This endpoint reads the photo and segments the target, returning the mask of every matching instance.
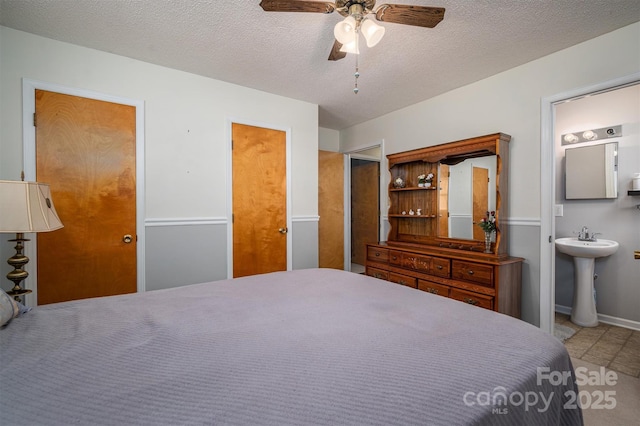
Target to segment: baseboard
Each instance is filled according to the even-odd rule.
[[[626,328],[640,331],[640,322],[621,318],[611,316],[602,314],[597,314],[599,321],[607,324],[614,325]],[[559,305],[555,305],[555,312],[570,315],[573,308],[570,307]]]

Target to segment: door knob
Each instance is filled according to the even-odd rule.
[[[286,234],[288,232],[288,228],[286,227],[282,228],[278,228],[280,229],[278,231],[282,234]]]
[[[132,241],[132,236],[129,234],[127,234],[123,236],[122,241],[127,244],[131,243]]]

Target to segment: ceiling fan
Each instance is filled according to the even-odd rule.
[[[358,46],[358,34],[363,33],[369,48],[378,43],[384,34],[385,29],[366,16],[373,13],[377,21],[395,23],[432,28],[436,26],[444,17],[445,9],[438,7],[414,6],[410,5],[384,4],[380,6],[374,11],[376,0],[338,0],[334,2],[296,0],[262,0],[260,4],[264,11],[273,12],[306,12],[330,14],[335,11],[347,18],[337,24],[333,31],[336,38],[328,59],[334,61],[344,58],[347,53],[359,53]]]

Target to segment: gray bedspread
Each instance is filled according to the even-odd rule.
[[[130,295],[100,298],[37,307],[0,330],[0,425],[188,425],[225,424],[250,425],[320,424],[333,425],[360,424],[382,425],[527,424],[582,424],[582,411],[564,407],[571,392],[578,392],[572,379],[554,386],[540,375],[539,368],[574,374],[569,357],[561,342],[520,320],[370,277],[336,270],[310,269],[248,277]]]

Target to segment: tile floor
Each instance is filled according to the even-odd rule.
[[[564,342],[571,357],[609,368],[609,369],[635,377],[640,379],[640,331],[620,327],[601,323],[596,327],[582,327],[572,323],[567,314],[555,313],[555,322],[576,330],[575,334]]]

